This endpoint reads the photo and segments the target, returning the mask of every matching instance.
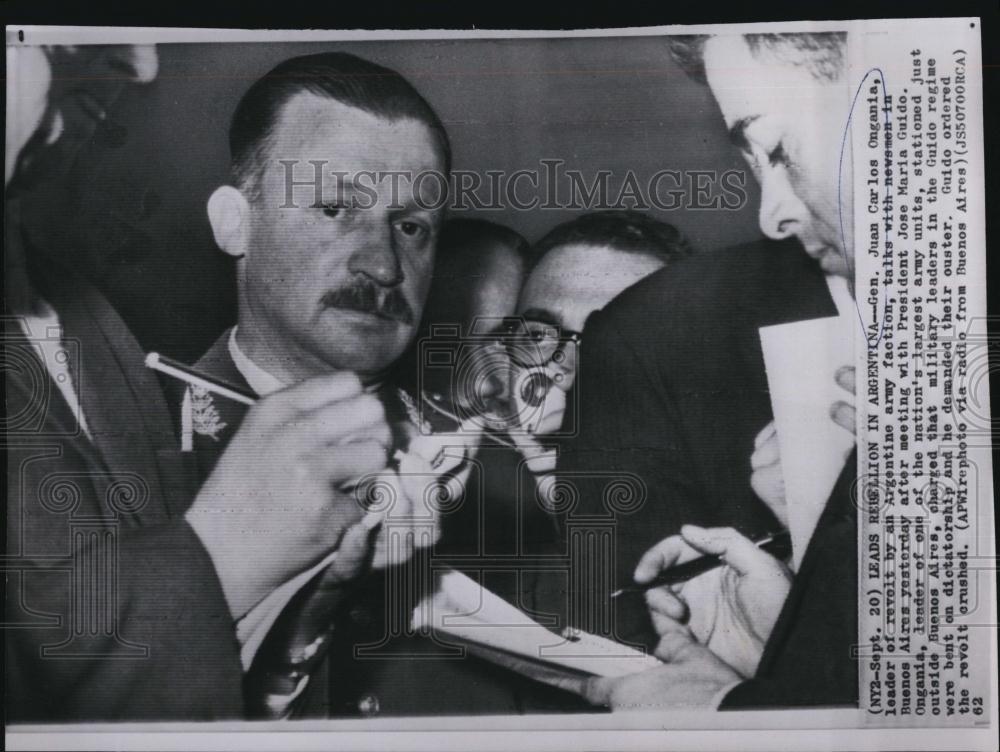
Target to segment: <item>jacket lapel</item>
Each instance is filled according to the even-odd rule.
[[[826,283],[824,274],[816,262],[807,255],[797,240],[770,243],[767,252],[771,257],[763,267],[747,269],[748,283],[742,289],[743,294],[737,302],[743,314],[739,319],[751,323],[745,329],[739,343],[743,356],[751,367],[746,369],[748,373],[760,375],[766,387],[766,380],[759,331],[763,327],[838,315],[837,310]]]
[[[65,341],[76,344],[78,351],[74,371],[76,391],[95,446],[110,476],[129,474],[140,478],[147,487],[150,501],[136,515],[135,521],[144,524],[161,520],[187,504],[183,490],[185,486],[179,460],[170,457],[175,445],[174,432],[162,391],[156,377],[144,366],[144,354],[128,328],[103,296],[91,285],[68,267],[46,258],[45,296],[58,313]]]

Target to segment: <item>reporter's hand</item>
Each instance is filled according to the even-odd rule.
[[[750,460],[752,471],[750,483],[755,492],[766,504],[783,526],[788,525],[783,471],[781,464],[780,451],[775,423],[771,421],[756,437],[754,443],[755,448]]]
[[[662,640],[657,655],[666,665],[619,677],[593,677],[585,679],[565,679],[560,681],[559,686],[582,696],[594,705],[606,706],[615,711],[642,711],[684,708],[713,708],[726,688],[739,682],[742,678],[734,669],[688,635],[673,633]]]
[[[391,436],[380,399],[364,393],[356,375],[343,373],[316,377],[262,399],[249,412],[185,516],[211,557],[233,616],[238,619],[270,591],[338,546],[346,529],[361,519],[362,512],[352,493],[337,490],[340,486],[385,467]]]
[[[433,546],[441,538],[440,508],[462,500],[477,446],[471,434],[456,437],[427,435],[410,430],[407,450],[396,454],[398,468],[385,470],[362,479],[353,492],[359,506],[369,510],[367,514],[347,529],[337,549],[337,555],[325,570],[321,587],[337,587],[369,572],[384,569],[407,562],[416,550]]]
[[[652,620],[662,640],[680,634],[688,633],[744,676],[751,676],[756,670],[761,654],[790,588],[791,573],[782,562],[758,548],[747,538],[729,528],[706,529],[689,525],[682,527],[682,535],[670,537],[653,547],[639,562],[634,577],[639,584],[649,582],[665,569],[704,554],[722,554],[728,566],[713,570],[678,586],[654,588],[646,592],[646,598]]]
[[[546,445],[541,443],[533,435],[512,431],[509,435],[525,462],[530,472],[540,477],[549,475],[555,471],[557,460],[557,452],[553,444]]]
[[[833,421],[846,430],[853,436],[855,435],[856,423],[856,409],[854,404],[856,372],[854,366],[844,366],[837,370],[834,377],[838,386],[850,394],[850,401],[840,400],[831,405],[830,414]]]

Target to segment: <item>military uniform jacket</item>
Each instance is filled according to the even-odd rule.
[[[354,585],[339,607],[328,656],[321,670],[309,680],[298,717],[345,717],[387,715],[451,715],[513,713],[522,711],[522,691],[527,681],[510,672],[470,656],[452,646],[412,633],[408,624],[417,598],[413,568],[403,567]],[[207,477],[249,408],[245,404],[199,390],[191,390],[190,447],[198,477]],[[229,331],[196,363],[197,370],[249,391],[250,387],[229,354]],[[390,424],[411,418],[396,389],[390,387],[379,390]]]

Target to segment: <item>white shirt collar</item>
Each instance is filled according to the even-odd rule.
[[[49,375],[77,419],[80,427],[87,436],[91,437],[81,402],[74,385],[73,375],[70,371],[70,361],[64,348],[62,326],[57,311],[45,300],[37,298],[36,312],[18,317],[19,323],[27,339],[41,359]]]
[[[237,342],[236,338],[237,326],[231,329],[228,341],[228,351],[233,360],[236,367],[252,390],[258,395],[262,397],[285,388],[286,384],[256,364],[242,351]]]
[[[277,378],[254,362],[242,351],[237,342],[236,337],[237,327],[235,326],[231,329],[228,341],[228,351],[236,367],[252,390],[261,397],[282,389],[289,386]],[[377,392],[382,386],[385,381],[379,381],[365,386],[365,391],[371,394]]]

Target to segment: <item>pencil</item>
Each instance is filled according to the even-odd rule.
[[[254,405],[257,401],[257,396],[251,392],[198,371],[192,367],[161,355],[155,352],[149,352],[145,359],[145,365],[150,368],[161,372],[195,386],[202,387],[208,391],[248,405]]]
[[[252,392],[203,373],[190,366],[154,352],[149,352],[144,360],[146,366],[195,386],[199,386],[209,391],[248,405],[254,405],[259,399]],[[505,440],[484,430],[480,437],[509,448],[517,448],[512,441]],[[428,406],[460,423],[459,419],[439,406],[433,404],[423,393],[422,398]]]

